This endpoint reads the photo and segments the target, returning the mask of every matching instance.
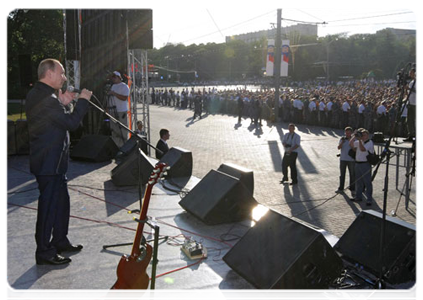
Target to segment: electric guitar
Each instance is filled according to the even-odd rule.
[[[149,276],[145,273],[152,256],[152,247],[148,244],[141,245],[142,235],[145,223],[147,219],[147,212],[153,186],[158,182],[168,168],[164,162],[156,165],[150,176],[145,193],[139,220],[133,244],[131,255],[124,255],[122,256],[117,268],[117,280],[111,289],[147,289],[149,284]]]

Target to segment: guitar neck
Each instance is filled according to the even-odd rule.
[[[140,222],[138,224],[134,241],[131,254],[133,256],[139,256],[140,254],[140,249],[141,239],[144,227],[145,221],[147,221],[147,213],[151,195],[152,191],[153,185],[149,184],[147,184],[147,188],[144,197],[142,205],[142,209],[140,215],[140,219],[139,217]]]

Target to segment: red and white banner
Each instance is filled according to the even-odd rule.
[[[269,39],[268,42],[267,52],[266,67],[266,76],[273,76],[274,72],[274,70],[275,56],[274,56],[276,48],[275,46],[275,42],[273,39]],[[280,76],[284,77],[288,76],[289,54],[289,40],[283,40],[282,42],[281,61]]]

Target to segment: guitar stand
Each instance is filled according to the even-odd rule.
[[[158,242],[160,239],[164,239],[165,241],[169,238],[166,236],[160,238],[159,235],[160,227],[156,224],[152,224],[147,221],[143,221],[136,219],[137,222],[144,222],[154,230],[154,237],[153,242],[154,240],[153,249],[152,269],[151,276],[151,280],[150,289],[155,289],[156,274],[156,270],[158,262],[157,256],[158,254],[158,246],[159,246]],[[146,242],[153,241],[151,240],[150,240]]]
[[[108,248],[121,247],[125,246],[129,246],[133,245],[133,241],[129,243],[114,244],[108,245],[103,245],[103,249],[105,250]],[[141,244],[149,243],[156,240],[155,239],[146,240],[143,235],[142,239]],[[165,241],[169,238],[168,236],[164,236],[162,237],[158,237],[158,240],[165,240]],[[127,213],[135,213],[139,212],[139,209],[135,209],[129,212]],[[142,221],[144,222],[148,225],[154,229],[156,229],[155,228],[151,226],[148,222]],[[138,219],[134,219],[138,222],[143,222]]]
[[[159,235],[160,227],[149,222],[144,220],[139,220],[138,218],[134,218],[135,221],[140,223],[144,223],[154,230],[154,238],[149,240],[146,240],[143,235],[142,238],[141,244],[145,244],[149,242],[154,242],[153,248],[152,271],[150,289],[155,289],[156,272],[158,261],[158,252],[159,240],[167,240],[168,236],[159,237]],[[103,248],[104,249],[115,247],[126,246],[133,245],[133,243],[121,243],[123,244],[104,245]],[[131,212],[135,212],[138,210],[135,210]]]

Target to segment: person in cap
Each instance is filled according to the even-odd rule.
[[[375,152],[374,147],[373,141],[369,139],[369,131],[363,128],[359,128],[354,134],[349,143],[350,147],[355,151],[355,171],[356,185],[355,183],[356,190],[355,197],[353,201],[361,202],[363,199],[363,192],[365,188],[365,194],[367,199],[366,204],[367,206],[371,206],[373,201],[372,192],[373,192],[372,179],[372,168],[370,164],[367,159],[367,154]]]
[[[128,118],[127,114],[128,110],[128,104],[129,88],[122,80],[121,74],[117,71],[114,71],[111,80],[113,84],[108,94],[112,96],[112,108],[115,118],[123,124],[123,125],[128,126]],[[128,136],[127,130],[123,128],[118,124],[111,122],[110,126],[112,133],[112,138],[118,147],[121,148],[127,140]]]

